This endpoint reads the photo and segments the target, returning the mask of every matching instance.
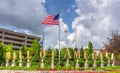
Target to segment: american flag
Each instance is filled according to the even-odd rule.
[[[51,25],[59,25],[59,14],[55,15],[51,15],[46,17],[42,22],[42,24]]]

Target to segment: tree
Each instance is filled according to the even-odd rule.
[[[26,54],[27,50],[27,47],[23,45],[19,50],[22,52],[23,56],[24,56],[28,55]]]
[[[89,61],[88,60],[89,66],[92,66],[93,62],[92,58],[93,46],[91,41],[89,41],[88,44],[88,48],[86,48],[87,54],[87,58]]]
[[[32,65],[39,65],[40,59],[39,55],[41,48],[41,47],[38,40],[36,39],[35,39],[32,44],[31,46],[31,50],[33,51],[30,52],[32,55],[31,61]]]
[[[105,52],[106,51],[112,53],[114,53],[115,54],[116,62],[117,65],[120,65],[120,61],[117,59],[119,59],[120,49],[120,34],[118,33],[118,29],[117,31],[112,31],[111,33],[111,37],[107,38],[108,39],[108,43],[104,43]]]
[[[1,60],[0,58],[0,64],[5,63],[5,48],[4,44],[0,43],[0,56]]]
[[[10,44],[6,46],[5,47],[5,51],[8,52],[13,52],[13,46],[14,45]]]
[[[80,58],[84,58],[84,53],[83,46],[81,46],[80,53]]]
[[[93,50],[93,46],[91,41],[89,41],[88,46],[87,50],[88,48],[88,55],[92,54]]]
[[[119,54],[120,52],[120,34],[119,36],[118,31],[112,31],[111,33],[111,37],[107,38],[108,40],[108,44],[105,43],[104,46],[105,46],[105,50],[112,53]]]

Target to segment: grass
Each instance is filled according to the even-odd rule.
[[[116,70],[120,70],[120,66],[116,66],[112,67],[102,67],[104,68],[98,67],[94,68],[90,67],[86,69],[83,68],[85,67],[80,67],[79,69],[75,69],[75,67],[69,68],[71,69],[67,68],[63,68],[57,69],[55,67],[55,70],[78,70],[91,71],[109,71]],[[13,66],[15,67],[7,66],[9,67],[0,66],[0,70],[50,70],[50,67],[44,67],[44,69],[40,68],[37,64],[36,66],[30,66],[30,68],[25,67]]]

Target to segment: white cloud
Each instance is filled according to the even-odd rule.
[[[66,41],[60,41],[60,48],[66,47],[67,45],[66,46]],[[59,49],[59,41],[58,41],[56,46],[54,46],[54,49],[57,48]]]
[[[102,48],[103,45],[102,42],[106,42],[106,37],[108,37],[111,30],[120,28],[120,14],[119,16],[120,10],[119,11],[120,5],[120,0],[74,0],[76,1],[76,5],[72,5],[72,8],[77,8],[75,11],[79,16],[75,18],[72,22],[72,28],[77,30],[77,43],[78,47],[82,46],[82,44],[85,48],[87,45],[88,41],[92,41],[94,45],[94,48]],[[42,5],[47,1],[45,0],[18,0],[20,1],[12,0],[0,0],[1,4],[0,5],[0,27],[6,28],[11,27],[17,28],[13,30],[15,30],[19,32],[27,33],[35,35],[42,36],[42,35],[45,30],[46,34],[46,43],[44,48],[52,47],[53,48],[58,47],[58,26],[46,26],[39,23],[47,16],[46,8]],[[65,43],[67,37],[68,40],[67,43],[72,47],[75,45],[71,43],[75,38],[75,32],[71,33],[67,32],[67,36],[68,35],[66,38],[66,33],[64,33],[64,30],[69,30],[68,26],[60,18],[61,34],[61,47],[64,47],[66,42]],[[69,13],[69,8],[68,11]]]
[[[72,28],[75,29],[76,27],[77,31],[77,44],[79,48],[82,44],[85,48],[86,47],[88,42],[91,41],[93,42],[94,46],[94,48],[102,48],[103,46],[102,42],[107,42],[106,39],[109,35],[110,31],[114,29],[115,30],[119,28],[120,26],[118,22],[120,21],[120,17],[118,11],[119,13],[120,9],[119,11],[120,4],[117,3],[118,2],[120,2],[119,0],[115,1],[111,0],[76,0],[77,8],[75,11],[75,12],[80,15],[79,16],[75,18],[73,22],[72,23]],[[74,32],[70,34],[69,35],[68,37],[71,42],[73,40],[75,36],[74,35],[75,32]],[[118,4],[117,5],[113,5],[116,3]]]
[[[10,28],[12,27],[13,28],[14,26],[15,31],[21,32],[23,33],[35,35],[40,36],[42,36],[43,32],[45,32],[45,37],[46,43],[45,41],[44,49],[47,49],[49,47],[55,48],[53,47],[58,46],[58,26],[44,25],[43,26],[40,22],[47,16],[46,8],[42,5],[47,1],[45,0],[24,0],[26,1],[22,0],[17,1],[15,0],[0,0],[1,4],[0,5],[0,26],[7,29],[14,30]],[[65,38],[66,37],[64,31],[65,29],[69,30],[67,25],[61,20],[63,19],[60,19],[60,24],[61,30],[60,28],[61,34],[61,45],[62,43],[61,47],[63,46],[64,48]]]
[[[43,0],[19,0],[15,1],[17,0],[0,0],[0,23],[1,23],[0,26],[9,27],[16,27],[17,29],[28,30],[30,32],[32,32],[32,34],[36,34],[36,35],[40,33],[42,33],[43,29],[43,28],[40,27],[44,27],[44,26],[40,24],[40,23],[47,14],[46,9],[42,4]]]
[[[107,7],[111,1],[112,0],[90,0],[91,2],[94,6],[95,7],[99,8],[100,7]]]
[[[46,1],[47,0],[42,0],[42,3],[45,3]]]

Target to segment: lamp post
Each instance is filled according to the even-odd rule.
[[[66,43],[66,49],[67,47],[67,29],[64,30],[64,32],[66,37],[65,41],[66,41],[65,45]]]

